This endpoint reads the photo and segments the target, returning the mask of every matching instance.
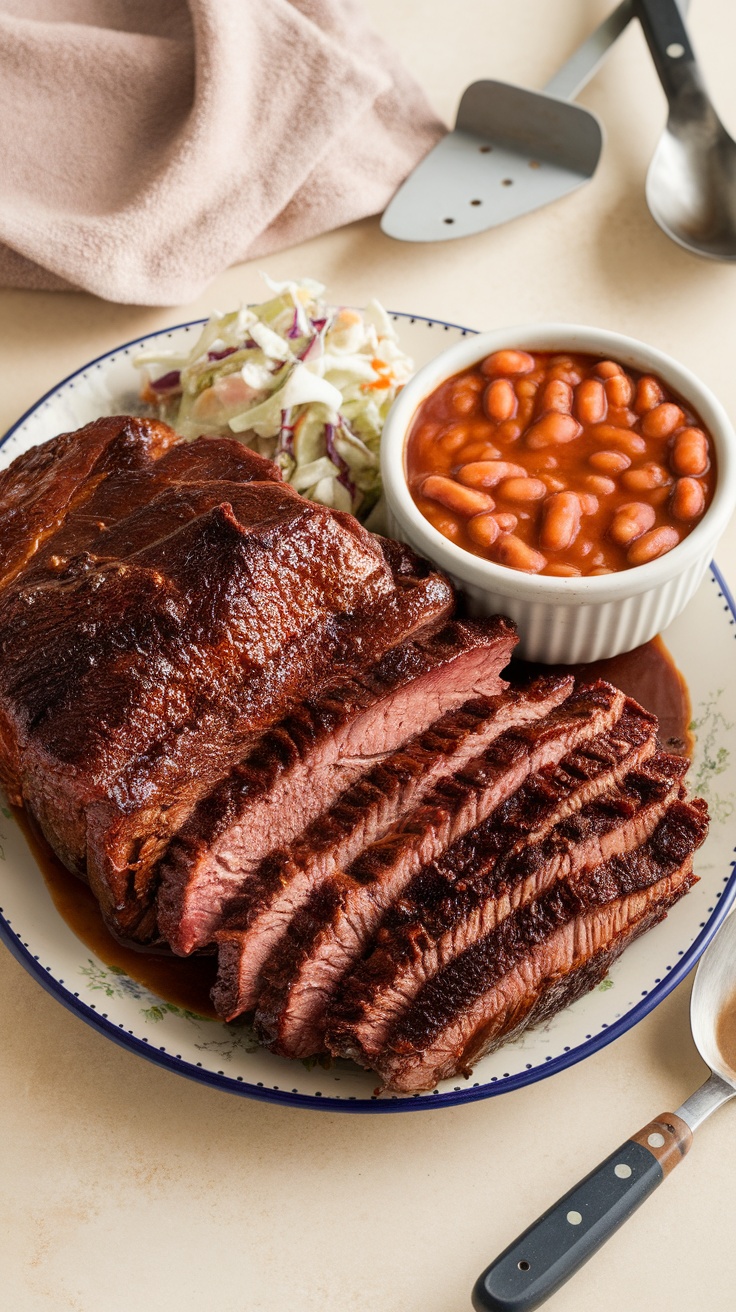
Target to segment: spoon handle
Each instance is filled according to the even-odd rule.
[[[693,1136],[686,1122],[673,1113],[666,1113],[644,1127],[558,1201],[502,1253],[477,1280],[471,1299],[476,1312],[529,1312],[540,1305],[571,1277],[644,1201],[689,1150]]]
[[[683,91],[691,87],[694,79],[698,79],[698,71],[695,57],[684,21],[676,0],[634,0],[634,9],[639,19],[664,91],[670,104],[681,96]]]

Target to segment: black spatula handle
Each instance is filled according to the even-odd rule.
[[[662,85],[670,103],[681,95],[684,89],[689,88],[694,80],[700,81],[694,53],[684,21],[676,0],[634,0],[634,11],[638,16]]]
[[[498,1257],[476,1282],[471,1299],[476,1312],[532,1312],[570,1278],[646,1199],[688,1151],[693,1137],[685,1121],[668,1112],[636,1134],[557,1202]]]

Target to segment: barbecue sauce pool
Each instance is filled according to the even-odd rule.
[[[160,998],[205,1016],[215,1017],[209,995],[216,976],[216,954],[181,958],[165,950],[147,951],[119,940],[107,929],[94,896],[84,882],[65,869],[23,811],[13,812],[39,865],[56,908],[71,929],[106,965],[117,967]],[[676,754],[691,756],[692,738],[689,729],[691,711],[687,687],[663,643],[657,638],[630,653],[586,665],[549,667],[513,660],[507,673],[514,680],[525,680],[539,673],[571,671],[587,680],[606,678],[659,717],[661,746]]]
[[[216,977],[216,954],[182,958],[166,950],[146,951],[133,944],[127,944],[112,934],[105,924],[96,900],[87,884],[64,867],[24,811],[13,807],[13,813],[41,870],[56,908],[71,930],[109,967],[117,967],[160,998],[201,1015],[216,1018],[209,994]]]
[[[689,727],[691,720],[691,706],[687,686],[661,639],[657,637],[648,643],[627,653],[612,658],[574,666],[557,665],[552,666],[513,660],[505,673],[513,680],[524,680],[545,673],[574,673],[584,681],[591,682],[599,678],[607,680],[657,716],[659,721],[659,741],[665,750],[677,755],[692,756],[693,739]]]

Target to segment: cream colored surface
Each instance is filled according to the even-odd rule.
[[[241,1100],[200,1088],[116,1048],[60,1008],[0,949],[0,1223],[2,1312],[210,1312],[467,1312],[474,1277],[535,1215],[622,1140],[661,1111],[674,1109],[705,1075],[688,1034],[686,983],[631,1033],[579,1066],[525,1090],[470,1106],[403,1116],[352,1117],[302,1112]],[[376,221],[364,222],[261,262],[276,277],[300,271],[324,279],[335,299],[356,303],[375,293],[389,306],[484,328],[541,317],[601,324],[654,342],[699,372],[733,414],[736,409],[734,342],[735,268],[700,262],[671,245],[650,221],[642,195],[646,167],[665,109],[639,31],[630,30],[583,99],[605,121],[609,139],[594,183],[552,208],[482,237],[434,248],[400,246],[382,237]],[[551,1312],[734,1312],[736,1305],[733,1181],[736,1176],[736,1107],[730,1105],[698,1132],[692,1154],[608,1247],[547,1305]],[[604,9],[580,0],[370,0],[373,19],[386,29],[447,119],[466,83],[481,75],[541,84]],[[82,295],[5,293],[0,302],[0,429],[65,374],[122,340],[222,305],[261,296],[257,269],[248,265],[221,276],[200,302],[166,311],[115,307]],[[726,0],[694,0],[692,29],[723,117],[736,128],[736,8]],[[736,532],[733,526],[717,555],[736,586]]]

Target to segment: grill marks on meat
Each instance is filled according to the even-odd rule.
[[[454,602],[450,583],[399,545],[383,544],[351,518],[306,501],[283,483],[273,465],[228,438],[183,444],[163,425],[120,416],[102,421],[18,457],[0,479],[0,564],[5,584],[0,593],[0,771],[13,801],[26,803],[64,863],[87,875],[111,926],[122,934],[134,935],[149,922],[152,866],[196,802],[303,696],[375,663],[389,648],[447,622]]]
[[[185,954],[208,943],[235,899],[245,897],[258,865],[269,852],[292,841],[375,761],[380,761],[471,696],[495,693],[506,687],[499,671],[507,664],[515,637],[506,622],[453,621],[438,634],[394,649],[370,670],[334,687],[319,699],[307,699],[262,740],[250,757],[235,769],[196,809],[171,846],[162,867],[158,902],[159,924],[174,949]]]
[[[591,963],[601,957],[606,968],[632,936],[654,923],[693,884],[692,855],[707,833],[707,809],[698,798],[693,802],[674,801],[648,840],[634,852],[615,857],[571,882],[562,881],[530,906],[509,915],[498,928],[447,966],[422,989],[409,1011],[390,1032],[379,1059],[370,1061],[389,1087],[408,1092],[432,1088],[438,1080],[458,1070],[467,1072],[472,1063],[538,1018],[544,1005],[549,1016],[569,1001],[569,989],[586,991],[602,976]],[[586,972],[581,983],[574,978],[581,968]]]
[[[351,866],[315,891],[308,904],[293,917],[286,941],[264,968],[264,983],[255,1020],[257,1034],[281,1055],[306,1057],[323,1050],[327,1011],[342,981],[370,945],[383,916],[422,867],[442,855],[446,848],[485,820],[532,773],[561,758],[573,748],[610,727],[622,714],[625,698],[620,691],[602,681],[579,689],[541,720],[506,732],[472,763],[439,784],[413,811],[368,848]]]
[[[615,781],[655,741],[651,738],[631,750],[618,768],[602,769],[595,779],[596,798],[585,801],[592,788],[583,784],[560,800],[550,796],[546,816],[522,839],[495,814],[478,842],[472,859],[454,864],[452,848],[439,863],[422,872],[395,906],[390,908],[377,935],[377,947],[344,983],[329,1024],[328,1046],[334,1051],[361,1046],[364,1054],[379,1053],[387,1033],[429,980],[469,947],[495,929],[510,913],[536,900],[558,881],[573,879],[582,871],[639,846],[649,836],[670,803],[679,796],[687,764],[683,758],[659,753]],[[610,733],[600,741],[610,744]],[[576,801],[582,809],[571,811]],[[542,783],[539,776],[529,784]]]
[[[391,824],[413,807],[441,778],[464,767],[512,724],[517,725],[539,719],[568,696],[574,683],[571,676],[552,676],[538,680],[526,690],[510,690],[501,696],[477,698],[443,716],[395,752],[379,762],[343,792],[331,808],[312,822],[292,846],[272,854],[257,871],[239,910],[235,910],[228,927],[217,934],[219,974],[213,997],[219,1013],[229,1020],[254,1006],[258,1000],[261,967],[287,930],[292,915],[305,904],[312,891],[354,860],[364,848],[382,836]]]
[[[603,979],[626,947],[635,939],[665,918],[667,913],[696,881],[689,864],[682,870],[644,890],[598,910],[571,919],[536,947],[530,949],[488,995],[469,1006],[464,1025],[459,1016],[427,1049],[420,1051],[386,1049],[377,1071],[384,1087],[409,1094],[433,1089],[439,1081],[459,1073],[468,1079],[475,1063],[506,1042],[519,1037],[528,1027],[540,1025],[593,989]]]

